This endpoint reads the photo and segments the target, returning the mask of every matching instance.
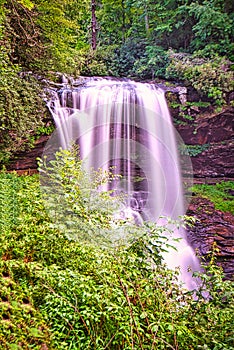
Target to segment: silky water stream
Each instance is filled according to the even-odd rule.
[[[116,215],[126,219],[133,218],[138,226],[144,221],[156,222],[160,225],[164,225],[168,218],[176,220],[185,213],[185,208],[177,143],[178,137],[174,129],[168,109],[163,90],[152,84],[134,82],[127,80],[119,80],[99,78],[91,78],[86,80],[84,84],[71,87],[62,87],[59,91],[55,92],[48,104],[49,109],[53,116],[59,135],[59,146],[65,149],[75,142],[79,144],[80,156],[85,162],[87,169],[91,168],[107,170],[111,168],[117,174],[121,174],[121,179],[112,183],[112,189],[117,193],[124,193],[126,197],[124,209]],[[173,227],[173,234],[170,242],[177,250],[169,249],[168,253],[163,253],[163,257],[169,268],[180,267],[180,278],[189,290],[196,288],[198,282],[192,276],[192,272],[200,269],[198,260],[192,248],[187,241],[185,230]],[[180,238],[176,243],[174,238]],[[192,166],[188,163],[188,167]]]

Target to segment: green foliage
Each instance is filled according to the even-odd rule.
[[[199,50],[202,54],[202,55],[211,57],[213,53],[217,53],[222,56],[229,56],[233,61],[234,57],[234,43],[231,41],[234,35],[233,28],[233,17],[224,11],[224,5],[222,1],[207,1],[207,0],[200,3],[192,2],[188,8],[188,13],[193,16],[196,20],[193,30],[194,36],[191,42],[191,47],[196,50]]]
[[[233,281],[223,281],[222,271],[216,266],[214,253],[211,254],[210,263],[205,267],[206,273],[198,274],[202,285],[196,292],[186,292],[177,284],[177,273],[167,269],[162,262],[161,253],[166,241],[161,238],[168,229],[148,222],[145,233],[129,247],[123,246],[113,249],[104,249],[97,245],[67,239],[64,234],[55,228],[43,206],[43,200],[37,175],[20,177],[15,174],[0,174],[1,204],[8,215],[4,214],[1,219],[0,256],[1,300],[0,304],[1,326],[0,347],[6,349],[28,348],[39,349],[114,349],[118,350],[137,349],[182,349],[186,350],[209,349],[233,349]],[[81,181],[71,182],[74,174],[83,173],[82,169],[77,169],[77,163],[64,152],[64,163],[59,163],[62,169],[66,168],[67,176],[62,179],[64,189],[69,188],[88,198],[90,194],[81,186],[77,189]],[[90,213],[87,201],[80,199],[85,206],[84,211],[80,213],[84,221],[86,213]],[[103,203],[110,200],[105,194]],[[209,290],[209,299],[204,297]],[[104,214],[101,210],[99,222]],[[98,220],[98,212],[94,214]],[[88,185],[93,189],[93,184]],[[98,184],[100,179],[98,172]]]
[[[1,232],[6,231],[10,231],[17,224],[18,212],[18,207],[17,203],[16,194],[18,190],[18,183],[17,179],[14,175],[8,174],[4,175],[6,176],[1,176],[0,179],[0,204],[1,208],[0,221],[0,230]]]
[[[171,56],[171,63],[167,68],[166,73],[167,77],[174,78],[182,78],[193,86],[201,95],[206,96],[214,100],[217,106],[225,105],[225,100],[227,93],[232,91],[234,87],[234,79],[233,72],[231,69],[231,62],[224,58],[218,57],[211,60],[205,61],[202,59],[188,55],[184,55],[174,54],[172,51]]]
[[[77,62],[76,60],[77,52],[76,48],[78,44],[80,29],[78,22],[79,18],[74,18],[75,14],[79,14],[80,6],[77,6],[77,1],[72,0],[60,1],[55,1],[47,0],[49,1],[34,0],[37,13],[36,25],[40,28],[45,55],[46,60],[40,60],[33,63],[36,70],[38,66],[42,70],[50,70],[76,74],[79,73],[76,68]],[[82,3],[83,13],[86,11],[88,2],[84,1]]]
[[[209,144],[195,145],[188,145],[182,144],[180,145],[179,146],[179,153],[182,155],[187,155],[193,157],[194,157],[203,152],[209,149],[210,145]]]
[[[222,211],[227,212],[234,214],[234,202],[233,198],[234,186],[234,182],[232,181],[228,181],[224,182],[221,182],[214,185],[209,185],[205,184],[199,185],[194,185],[192,189],[194,192],[210,200],[215,204],[215,208]]]
[[[56,70],[76,73],[76,48],[80,30],[78,22],[80,17],[74,19],[74,11],[79,14],[79,8],[76,1],[72,0],[60,1],[43,1],[39,0],[29,1],[23,1],[13,0],[8,2],[5,1],[4,22],[4,41],[10,49],[8,52],[11,62],[18,64],[25,70],[41,71]],[[83,13],[87,7],[87,1],[85,6],[83,1]],[[73,11],[70,7],[73,6]]]
[[[166,67],[168,63],[168,58],[167,54],[162,47],[154,45],[146,40],[134,40],[130,39],[132,40],[127,40],[119,46],[114,45],[108,48],[105,47],[103,50],[97,50],[100,55],[100,61],[105,63],[106,70],[112,75],[117,76],[122,76],[135,77],[143,79],[149,79],[157,77],[163,77],[165,74]]]
[[[48,346],[50,342],[50,337],[47,325],[40,311],[35,308],[33,301],[23,283],[17,283],[17,271],[24,272],[26,276],[28,273],[27,263],[12,260],[10,265],[7,261],[1,260],[0,263],[0,281],[1,285],[0,298],[0,345],[2,349],[12,350],[27,349],[35,349],[40,350],[47,342]]]
[[[100,188],[117,179],[119,177],[100,169],[99,171],[93,171],[89,174],[83,168],[83,162],[78,158],[76,146],[73,150],[61,150],[55,153],[55,159],[47,161],[47,158],[39,161],[39,169],[41,176],[42,189],[45,199],[45,204],[51,216],[54,218],[55,226],[65,233],[68,238],[82,242],[88,242],[93,241],[97,244],[111,244],[111,239],[114,233],[118,238],[118,227],[111,226],[113,213],[118,210],[118,206],[123,206],[123,199],[115,197],[111,197],[112,191],[100,191]]]
[[[133,11],[131,1],[119,0],[102,0],[97,10],[97,15],[99,27],[99,40],[104,46],[115,45],[121,45],[129,35],[128,36],[128,32],[131,27],[132,11]]]
[[[103,48],[98,48],[94,51],[86,48],[79,51],[80,59],[79,57],[78,67],[80,74],[86,76],[100,76],[115,75],[111,70],[111,65],[110,63],[113,57],[112,48],[105,47]]]
[[[155,75],[159,64],[159,75],[163,74],[164,70],[167,65],[167,58],[164,52],[171,48],[177,51],[183,51],[192,53],[197,52],[211,58],[214,54],[227,55],[231,58],[233,53],[233,18],[231,10],[225,1],[204,0],[200,2],[182,2],[178,4],[174,1],[159,1],[155,3],[150,0],[121,0],[116,1],[110,0],[102,0],[96,7],[98,42],[98,48],[105,48],[117,45],[123,53],[127,50],[126,45],[130,47],[130,43],[146,43],[141,55],[125,55],[130,65],[133,65],[132,56],[141,61],[136,64],[135,74],[139,71],[139,77],[146,70],[148,75]],[[91,36],[91,16],[90,1],[86,0],[79,4],[76,0],[56,1],[27,0],[22,1],[14,0],[8,2],[2,0],[4,7],[3,13],[5,30],[5,42],[11,49],[9,53],[12,62],[19,64],[25,69],[42,70],[60,70],[68,73],[79,74],[79,64],[83,59],[82,50],[89,55]],[[98,71],[97,65],[86,72]],[[126,69],[127,75],[130,69]]]
[[[199,2],[187,1],[175,2],[177,1],[164,1],[160,0],[156,3],[150,0],[134,0],[113,2],[113,0],[104,0],[97,13],[100,26],[99,31],[100,42],[109,45],[113,43],[121,44],[130,39],[134,41],[150,40],[152,45],[161,46],[166,50],[171,48],[177,51],[190,52],[200,51],[204,55],[211,57],[214,53],[222,56],[227,55],[231,58],[233,54],[233,17],[232,13],[233,7],[225,1],[204,0]],[[108,18],[112,19],[111,23]]]
[[[18,63],[22,63],[24,67],[31,68],[31,61],[24,55],[29,55],[31,59],[35,60],[39,57],[45,57],[42,55],[37,57],[37,51],[34,45],[37,40],[36,31],[35,36],[31,36],[32,32],[27,32],[29,24],[29,18],[34,15],[29,11],[35,11],[34,7],[30,1],[12,1],[7,4],[5,10],[0,16],[0,20],[5,26],[1,26],[0,37],[0,55],[1,59],[0,68],[0,93],[0,139],[1,143],[0,150],[0,165],[6,164],[15,153],[26,150],[33,145],[35,138],[44,131],[48,132],[53,130],[47,123],[48,113],[44,100],[43,101],[44,94],[42,86],[39,82],[36,75],[22,73],[22,68]],[[25,35],[30,42],[24,44],[20,41],[26,40]],[[13,44],[20,35],[20,40],[17,39],[17,43],[13,48]],[[30,50],[24,48],[28,43]],[[22,18],[18,18],[22,11]],[[19,51],[23,49],[23,54]],[[30,28],[33,29],[30,23]]]
[[[116,71],[119,76],[130,76],[134,75],[134,67],[135,63],[141,59],[143,55],[145,48],[145,44],[143,41],[137,40],[138,41],[129,39],[124,42],[120,47],[116,48],[114,52],[114,56],[111,68],[112,70]]]
[[[189,102],[191,101],[186,101],[186,106],[191,107],[206,108],[210,106],[211,105],[210,102],[201,101],[195,102],[196,101]]]
[[[142,1],[135,0],[114,2],[110,0],[105,0],[97,7],[98,37],[99,42],[97,60],[94,53],[92,60],[85,60],[85,67],[80,72],[87,74],[101,75],[110,74],[116,76],[125,76],[146,79],[157,77],[164,77],[169,61],[172,61],[167,72],[168,77],[186,80],[190,83],[202,94],[215,100],[217,105],[224,105],[225,94],[231,90],[232,75],[228,70],[228,61],[223,58],[215,58],[215,55],[226,56],[232,60],[233,45],[232,43],[233,17],[226,9],[226,4],[222,1],[217,2],[204,0],[198,3],[183,2],[179,4],[173,1],[152,3],[150,0]],[[180,60],[177,62],[178,57],[169,59],[168,49],[178,51],[193,53],[202,57],[213,58],[211,62],[207,61],[200,67],[201,63],[196,66],[195,60],[191,64],[186,61],[186,67],[181,67]],[[98,70],[97,61],[101,64]]]
[[[37,129],[44,126],[43,119],[47,117],[47,112],[45,104],[42,98],[42,90],[37,80],[31,76],[26,76],[25,78],[21,78],[18,74],[18,70],[14,66],[8,65],[3,61],[0,67],[1,80],[0,81],[0,89],[1,93],[0,100],[0,112],[1,116],[0,125],[0,137],[1,141],[0,152],[0,164],[6,164],[9,159],[15,152],[24,150],[30,146],[30,139]]]
[[[51,123],[53,122],[48,122],[47,125],[43,125],[43,126],[37,128],[36,133],[37,137],[40,137],[42,135],[51,135],[55,129],[55,126]]]
[[[6,349],[27,349],[25,348],[41,349],[43,344],[50,342],[50,337],[48,332],[48,328],[41,314],[34,306],[33,301],[26,286],[22,283],[17,283],[17,277],[16,270],[21,271],[21,274],[27,275],[27,259],[23,260],[14,260],[18,252],[20,257],[23,257],[20,253],[20,245],[14,244],[14,240],[20,237],[20,228],[17,233],[18,224],[20,227],[20,215],[23,215],[20,211],[20,197],[22,193],[22,180],[15,174],[8,174],[0,173],[0,203],[1,207],[0,226],[1,233],[0,240],[0,283],[1,287],[0,296],[0,347]]]
[[[148,78],[163,77],[165,76],[166,68],[169,63],[168,55],[162,47],[158,46],[148,45],[150,46],[146,46],[144,53],[143,53],[141,58],[135,61],[132,74],[142,78]]]
[[[195,107],[199,109],[200,108],[208,108],[211,104],[210,102],[200,101],[195,101],[189,102],[191,101],[186,101],[183,105],[180,103],[176,101],[170,100],[170,95],[169,98],[169,105],[170,107],[175,109],[179,107],[182,112],[188,112],[188,109],[191,107]]]

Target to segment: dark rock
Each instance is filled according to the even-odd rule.
[[[233,100],[234,102],[234,92],[232,92],[228,94],[228,95],[227,101],[230,105]]]
[[[233,159],[234,149],[234,143],[233,139],[234,131],[234,108],[228,107],[220,113],[215,115],[211,115],[207,114],[203,115],[197,115],[194,121],[185,123],[175,124],[175,126],[182,139],[186,145],[191,145],[196,148],[196,146],[207,146],[195,155],[191,156],[191,159],[193,167],[193,173],[195,177],[227,177],[234,178],[234,163]]]
[[[234,280],[234,216],[229,213],[224,213],[215,209],[213,203],[204,198],[194,196],[187,211],[187,214],[196,218],[196,224],[192,227],[188,227],[187,230],[188,239],[195,250],[198,250],[199,254],[204,257],[208,262],[209,258],[209,254],[212,250],[212,246],[215,244],[219,251],[217,255],[217,262],[222,268],[226,278]]]
[[[196,156],[191,158],[192,163],[193,167],[193,173],[195,177],[225,177],[234,178],[234,164],[233,160],[234,148],[234,144],[233,140],[229,140],[223,144],[221,143],[211,144],[207,150]]]
[[[198,102],[200,101],[201,97],[197,90],[195,90],[192,86],[188,86],[187,89],[187,101],[192,102]]]
[[[47,136],[42,136],[37,140],[35,141],[34,148],[26,152],[21,152],[15,155],[15,159],[11,161],[7,168],[9,170],[24,171],[26,170],[30,172],[30,170],[36,170],[38,166],[37,165],[37,158],[42,156],[44,148],[50,136],[46,135]]]
[[[207,143],[217,142],[221,142],[232,138],[234,133],[234,108],[228,108],[221,113],[214,115],[200,115],[195,121],[185,125],[178,124],[174,125],[181,136],[185,144],[195,145],[199,144],[200,145]]]

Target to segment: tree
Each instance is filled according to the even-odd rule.
[[[116,0],[118,1],[110,0],[102,0],[101,6],[100,6],[97,14],[100,27],[99,39],[102,44],[109,45],[113,45],[117,44],[120,45],[124,43],[129,36],[129,31],[131,27],[132,23],[132,9],[131,2],[124,0]]]
[[[219,1],[205,0],[202,4],[196,3],[191,3],[188,8],[188,14],[196,19],[196,23],[194,25],[192,29],[194,34],[193,40],[191,42],[191,48],[194,50],[202,50],[206,54],[218,53],[221,55],[234,54],[234,45],[232,39],[234,35],[233,22],[233,18],[227,14],[224,10],[225,6],[223,1]]]
[[[93,50],[95,50],[97,45],[97,26],[96,9],[96,0],[92,0],[91,3],[91,31],[92,35],[91,44]]]

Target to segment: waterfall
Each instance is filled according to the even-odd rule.
[[[176,220],[180,216],[185,214],[182,184],[175,132],[168,109],[163,90],[152,84],[134,82],[127,80],[119,80],[99,78],[88,79],[82,86],[70,88],[62,87],[49,102],[48,106],[52,114],[59,132],[60,147],[68,148],[72,140],[79,144],[81,158],[85,161],[87,169],[92,167],[96,169],[100,168],[107,170],[112,166],[114,173],[122,175],[121,179],[115,181],[113,190],[117,193],[125,193],[126,197],[125,209],[121,215],[133,218],[138,225],[143,221],[152,221],[161,224],[165,223],[164,217],[169,217]],[[189,266],[192,271],[199,269],[199,263],[186,238],[186,231],[174,228],[174,238],[180,238],[180,242],[170,244],[176,245],[177,252],[171,251],[164,253],[164,258],[169,268],[181,267],[181,280],[191,289],[197,284],[191,277],[192,272],[187,272]]]

